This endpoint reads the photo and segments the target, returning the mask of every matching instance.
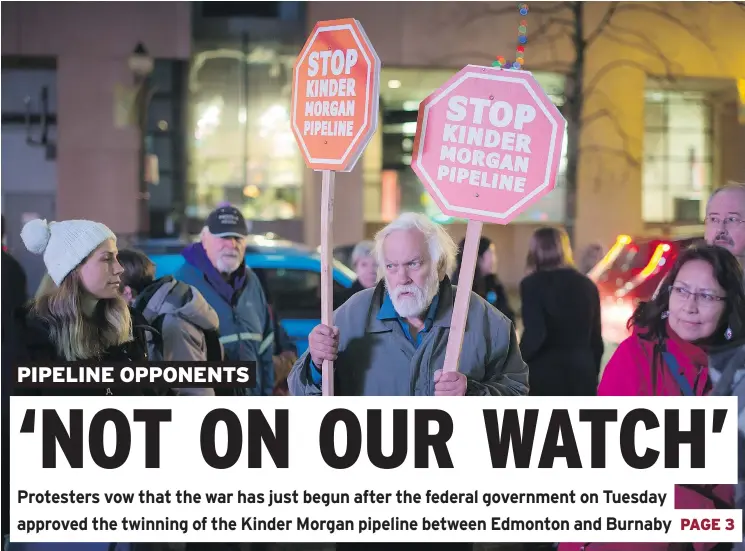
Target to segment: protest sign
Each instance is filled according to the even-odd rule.
[[[332,232],[335,172],[348,172],[352,170],[377,128],[378,117],[380,61],[360,23],[352,18],[317,23],[297,58],[293,73],[291,127],[308,168],[322,171],[321,240],[321,304],[321,320],[324,325],[333,326]],[[324,395],[333,395],[333,362],[324,361],[322,368],[322,387]]]
[[[472,397],[430,401],[414,397],[336,398],[332,401],[310,397],[266,398],[253,407],[241,397],[212,400],[199,397],[45,397],[42,404],[38,398],[13,396],[10,409],[11,542],[327,542],[482,542],[592,541],[597,542],[729,542],[741,540],[742,513],[731,509],[675,509],[674,484],[734,484],[737,480],[737,402],[732,396],[693,400],[687,398],[605,397],[601,408],[593,397],[555,398],[507,397]]]
[[[412,154],[412,168],[444,214],[469,220],[444,369],[457,370],[483,221],[506,224],[529,206],[554,188],[560,160],[565,129],[565,120],[529,72],[468,65],[420,104],[417,131]]]

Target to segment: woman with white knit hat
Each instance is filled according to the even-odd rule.
[[[25,342],[20,353],[25,362],[41,364],[52,362],[89,362],[93,365],[104,361],[115,362],[142,361],[146,359],[147,346],[144,333],[133,321],[135,314],[121,296],[119,291],[120,279],[123,269],[117,259],[116,236],[106,225],[86,220],[72,220],[57,222],[36,219],[29,222],[22,229],[21,236],[26,248],[33,253],[42,255],[49,275],[56,285],[50,292],[38,295],[29,310],[25,322]],[[71,388],[57,393],[77,395],[88,394],[123,394],[120,390],[110,388],[85,391]],[[131,389],[123,393],[132,394]]]

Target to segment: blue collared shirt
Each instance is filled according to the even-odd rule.
[[[427,312],[423,329],[417,333],[416,339],[412,338],[408,324],[405,319],[396,312],[389,294],[386,292],[381,308],[377,317],[380,320],[386,320],[397,319],[404,333],[409,341],[417,348],[420,346],[424,336],[431,328],[434,322],[439,301],[439,294],[435,296]]]
[[[397,313],[388,292],[386,292],[379,312],[377,316],[378,320],[388,320],[397,319],[407,339],[417,348],[420,346],[425,335],[430,331],[435,319],[439,302],[439,294],[435,296],[430,305],[424,323],[424,327],[417,334],[415,340],[412,336],[406,319]],[[321,369],[311,360],[311,374],[314,384],[321,384]]]

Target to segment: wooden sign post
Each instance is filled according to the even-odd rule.
[[[322,172],[321,239],[321,324],[333,327],[333,217],[335,180],[336,172],[351,172],[376,130],[378,123],[379,85],[381,63],[360,23],[352,18],[317,23],[299,54],[293,72],[291,127],[308,168]],[[333,395],[333,363],[325,360],[322,367],[322,395]]]
[[[507,224],[529,206],[554,189],[560,161],[566,122],[530,72],[468,65],[420,104],[417,129],[412,158],[412,168],[442,212],[447,215],[468,220],[465,246],[444,364],[444,371],[457,371],[464,333],[483,223]]]

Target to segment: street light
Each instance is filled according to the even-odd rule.
[[[149,78],[154,68],[154,61],[143,44],[139,41],[128,60],[128,65],[134,76],[136,91],[136,114],[139,133],[138,168],[139,187],[138,198],[138,236],[140,241],[145,241],[149,235],[149,197],[148,184],[145,177],[146,145],[148,114],[148,107],[151,95]]]

